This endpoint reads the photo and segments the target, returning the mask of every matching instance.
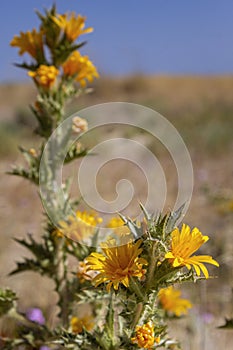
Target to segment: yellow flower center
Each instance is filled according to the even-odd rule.
[[[99,253],[93,253],[88,257],[86,259],[89,270],[97,271],[98,272],[97,276],[93,279],[93,283],[97,286],[104,282],[108,282],[107,286],[107,290],[110,291],[112,284],[115,290],[117,290],[121,282],[125,287],[129,287],[129,282],[131,277],[136,277],[142,279],[146,272],[143,266],[148,264],[146,260],[139,257],[142,251],[139,247],[142,243],[141,239],[134,244],[131,240],[126,244],[120,246],[116,246],[116,241],[113,239],[109,239],[107,242],[102,244],[102,248],[103,254]]]

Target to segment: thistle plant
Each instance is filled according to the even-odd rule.
[[[31,234],[25,239],[14,238],[17,242],[32,253],[33,258],[26,258],[18,263],[12,275],[29,271],[33,271],[52,280],[57,294],[59,311],[57,325],[52,328],[38,311],[23,314],[18,311],[17,296],[10,289],[0,290],[0,316],[7,320],[12,319],[14,324],[13,331],[5,326],[1,331],[1,341],[4,349],[101,349],[105,350],[130,349],[180,348],[178,340],[169,337],[168,320],[184,316],[192,306],[190,301],[181,297],[181,293],[177,286],[185,281],[192,283],[210,276],[205,264],[219,265],[211,256],[194,254],[209,239],[197,229],[184,224],[180,228],[176,225],[182,216],[182,207],[176,211],[153,216],[141,203],[142,222],[117,214],[104,226],[108,229],[109,235],[104,243],[98,243],[99,226],[104,222],[99,214],[92,212],[79,210],[79,201],[70,198],[68,180],[62,189],[65,200],[60,200],[59,191],[54,181],[58,168],[55,150],[62,148],[65,152],[64,165],[86,155],[88,150],[80,144],[69,142],[69,135],[73,132],[80,134],[86,131],[88,127],[87,121],[76,116],[65,134],[57,137],[54,145],[46,150],[47,141],[65,118],[65,108],[70,99],[88,92],[87,84],[98,78],[98,71],[88,57],[81,54],[80,49],[85,43],[79,41],[81,36],[91,32],[93,28],[85,28],[85,18],[74,13],[66,14],[58,14],[55,5],[43,14],[37,12],[40,22],[39,29],[21,33],[13,38],[11,45],[19,48],[19,55],[28,54],[31,62],[24,62],[16,66],[27,70],[38,91],[36,100],[31,109],[39,125],[35,131],[42,139],[37,149],[19,147],[27,162],[27,167],[15,166],[10,173],[25,178],[38,186],[46,183],[48,199],[56,209],[56,223],[51,219],[49,211],[45,211],[43,230],[40,241],[36,241]],[[39,172],[43,153],[47,152],[44,170]],[[76,261],[76,270],[71,270],[70,257]],[[86,245],[81,243],[84,237],[88,237],[90,244]],[[78,311],[84,304],[85,314]]]

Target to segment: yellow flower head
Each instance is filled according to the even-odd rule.
[[[86,80],[90,82],[92,82],[94,78],[98,78],[100,76],[99,75],[96,68],[93,64],[89,59],[88,56],[83,56],[78,52],[80,51],[74,51],[68,58],[62,66],[63,67],[64,75],[66,76],[75,77],[75,80],[80,83],[81,86],[84,87],[86,86]]]
[[[92,32],[94,30],[91,27],[84,29],[85,25],[86,17],[84,17],[80,15],[76,16],[77,15],[73,12],[69,14],[59,15],[57,17],[53,16],[52,18],[55,24],[56,22],[57,26],[63,30],[68,40],[72,42],[74,41],[81,35]]]
[[[88,225],[95,227],[99,225],[98,224],[102,223],[103,219],[100,217],[98,217],[97,213],[93,211],[89,212],[85,211],[77,211],[76,213],[76,217],[80,219],[82,221]]]
[[[171,285],[170,287],[161,289],[158,294],[159,300],[164,310],[173,314],[177,316],[185,315],[188,313],[188,309],[192,307],[192,305],[190,301],[189,300],[180,298],[181,294],[180,290],[175,290]]]
[[[130,231],[128,227],[124,225],[124,221],[120,218],[122,217],[112,217],[107,224],[106,227],[107,228],[113,229],[116,234],[121,235],[121,236],[130,234]]]
[[[155,343],[159,343],[160,341],[160,337],[155,337],[154,332],[154,327],[152,323],[151,322],[147,322],[147,323],[141,326],[137,326],[135,332],[135,337],[131,338],[131,341],[134,343],[138,345],[138,347],[146,349],[151,349]]]
[[[40,65],[38,69],[35,71],[30,71],[29,70],[28,75],[34,79],[37,83],[38,84],[44,88],[51,88],[54,84],[59,73],[59,70],[54,66]]]
[[[88,316],[79,317],[81,318],[76,317],[72,317],[70,323],[70,327],[71,325],[72,332],[77,334],[82,333],[84,329],[88,331],[91,331],[94,327],[94,320],[92,316],[90,315],[86,315]]]
[[[67,221],[63,221],[59,222],[59,226],[60,226],[59,230],[62,234],[71,239],[76,240],[80,240],[84,238],[88,237],[94,233],[95,231],[97,226],[102,222],[102,218],[98,217],[96,213],[92,212],[88,213],[87,211],[80,212],[82,211],[77,211],[75,216],[69,216]]]
[[[37,58],[39,56],[43,53],[43,35],[41,31],[37,33],[36,29],[34,29],[30,32],[31,31],[24,32],[20,32],[20,36],[14,36],[14,37],[11,42],[10,45],[14,47],[19,47],[19,55],[21,55],[25,53],[25,52],[30,54],[33,58]]]
[[[130,277],[137,277],[141,279],[147,271],[142,266],[148,264],[146,260],[138,257],[142,253],[142,248],[139,248],[142,242],[141,240],[137,241],[135,244],[131,241],[124,245],[116,246],[116,241],[112,239],[102,244],[102,248],[103,254],[95,252],[91,253],[86,259],[89,270],[97,271],[98,272],[97,276],[93,279],[93,283],[97,286],[102,283],[108,282],[107,287],[106,287],[109,292],[113,284],[114,290],[118,290],[119,284],[122,283],[125,287],[129,287],[129,283]]]
[[[207,269],[203,263],[208,263],[214,265],[218,267],[219,265],[211,256],[205,255],[191,255],[198,250],[209,238],[208,236],[203,236],[201,232],[196,228],[191,231],[188,225],[183,224],[181,231],[181,233],[178,228],[174,229],[171,235],[172,239],[171,250],[164,257],[169,260],[173,267],[185,266],[189,269],[193,266],[199,277],[201,270],[207,279],[209,276]]]

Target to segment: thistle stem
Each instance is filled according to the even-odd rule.
[[[109,308],[107,316],[107,329],[108,333],[111,343],[111,349],[114,349],[115,345],[115,335],[114,318],[114,307],[113,298],[114,296],[112,290],[111,292],[109,302]]]
[[[133,277],[130,277],[131,285],[132,289],[138,297],[140,300],[145,301],[145,297],[140,287],[137,282],[138,281],[135,281]]]
[[[155,251],[157,247],[157,242],[154,242],[153,245],[151,254],[151,258],[150,265],[147,278],[146,289],[148,291],[150,289],[152,281],[154,276],[154,272],[156,267],[157,261],[155,258]]]
[[[138,304],[136,310],[134,318],[132,324],[132,333],[137,324],[139,320],[143,310],[143,304],[142,302]]]
[[[59,242],[59,243],[57,247],[56,266],[57,266],[55,278],[56,290],[58,294],[59,300],[60,312],[60,316],[62,323],[63,327],[66,327],[68,325],[69,307],[68,295],[67,280],[67,259],[66,255],[64,251],[64,246],[65,238]]]

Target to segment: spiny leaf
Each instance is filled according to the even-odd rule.
[[[16,269],[11,272],[10,272],[9,276],[15,275],[15,274],[23,272],[28,271],[42,272],[39,263],[32,259],[25,258],[23,262],[17,262],[17,266]]]
[[[41,243],[36,242],[30,233],[29,235],[28,233],[28,241],[24,239],[19,239],[15,238],[14,240],[20,244],[21,245],[25,247],[40,261],[42,259],[51,257],[50,256],[50,254],[45,246]]]
[[[142,210],[147,221],[151,220],[152,216],[152,214],[149,214],[145,207],[144,207],[142,203],[139,203],[140,207]]]
[[[225,322],[225,324],[221,326],[220,326],[216,328],[223,329],[233,329],[233,318],[231,319],[227,319],[226,317]]]
[[[173,212],[172,211],[167,221],[166,229],[166,233],[170,233],[173,229],[175,225],[179,219],[182,215],[184,207],[185,207],[186,203],[182,204],[176,211]]]
[[[38,64],[28,64],[25,62],[21,63],[23,64],[14,63],[14,64],[16,67],[25,69],[29,70],[34,71],[38,68]]]
[[[133,235],[135,239],[139,239],[143,234],[143,229],[142,227],[138,227],[138,226],[134,221],[129,218],[128,218],[120,213],[118,213],[118,214],[124,222],[128,227]]]
[[[7,313],[14,305],[14,303],[17,299],[16,293],[12,291],[13,290],[6,288],[8,289],[0,289],[0,317]]]

